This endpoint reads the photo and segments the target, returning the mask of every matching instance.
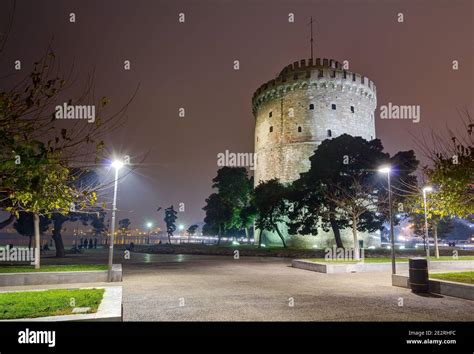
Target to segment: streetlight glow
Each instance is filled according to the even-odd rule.
[[[381,167],[377,170],[381,173],[387,173],[387,174],[391,172],[391,167],[389,166],[383,166]]]
[[[118,170],[119,169],[123,167],[124,165],[124,163],[120,160],[114,160],[111,164],[111,166]]]
[[[152,228],[153,227],[153,223],[151,222],[147,222],[146,224],[147,228]]]
[[[434,189],[430,186],[426,186],[423,188],[423,192],[432,192],[433,190]]]

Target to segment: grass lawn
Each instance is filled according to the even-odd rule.
[[[45,272],[68,271],[81,271],[102,270],[106,270],[108,269],[107,265],[42,265],[39,270],[34,269],[34,266],[30,265],[24,265],[20,266],[14,265],[0,265],[0,273],[10,273],[33,272]]]
[[[364,260],[365,263],[390,263],[392,258],[388,257],[365,257]],[[312,262],[323,263],[356,263],[356,261],[342,260],[337,260],[331,261],[324,258],[314,258],[310,259],[305,259]],[[453,261],[457,260],[450,256],[440,256],[439,259],[433,257],[429,257],[431,261]],[[474,260],[474,256],[458,256],[458,260]],[[405,257],[396,257],[396,262],[408,262],[409,258]]]
[[[99,305],[103,297],[104,289],[53,289],[53,290],[20,292],[4,293],[0,293],[0,319],[9,319],[30,318],[59,315],[71,314],[74,307],[91,307],[90,313],[96,312]]]
[[[474,272],[454,272],[450,273],[440,273],[430,274],[429,277],[431,278],[450,281],[457,282],[472,284],[474,284]]]

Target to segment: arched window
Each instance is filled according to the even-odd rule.
[[[273,131],[273,126],[270,126],[269,131],[271,134]]]
[[[298,126],[298,132],[301,133],[302,131],[302,127],[300,126]]]
[[[350,108],[352,113],[356,112],[355,111],[354,106],[351,106]]]
[[[332,137],[332,133],[331,129],[328,129],[327,132],[327,137]]]
[[[272,116],[272,111],[270,111],[268,116],[269,116],[270,119]]]
[[[314,110],[314,104],[310,104],[309,107],[310,110]]]
[[[332,110],[336,110],[336,104],[332,104],[332,106],[331,104]]]

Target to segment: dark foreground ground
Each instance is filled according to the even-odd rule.
[[[416,295],[405,289],[391,286],[389,273],[322,274],[290,267],[291,260],[287,258],[253,257],[241,257],[237,260],[230,256],[176,255],[166,255],[139,253],[132,253],[129,260],[124,259],[123,251],[116,251],[115,262],[124,264],[123,305],[125,321],[408,321],[474,321],[474,302],[450,297],[431,297]],[[106,261],[106,250],[90,250],[85,255],[68,257],[62,260],[46,257],[43,264],[64,263],[97,263]],[[74,287],[69,283],[61,287]],[[86,286],[107,284],[82,284]]]

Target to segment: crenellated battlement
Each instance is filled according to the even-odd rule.
[[[330,59],[322,59],[318,58],[313,61],[312,59],[298,61],[285,67],[280,73],[277,78],[269,81],[259,87],[255,92],[252,98],[252,107],[254,115],[259,105],[267,100],[283,95],[287,92],[296,89],[308,88],[310,87],[324,89],[324,88],[333,89],[339,88],[347,90],[351,90],[376,102],[376,87],[374,83],[365,76],[349,71],[343,69],[340,62]]]

